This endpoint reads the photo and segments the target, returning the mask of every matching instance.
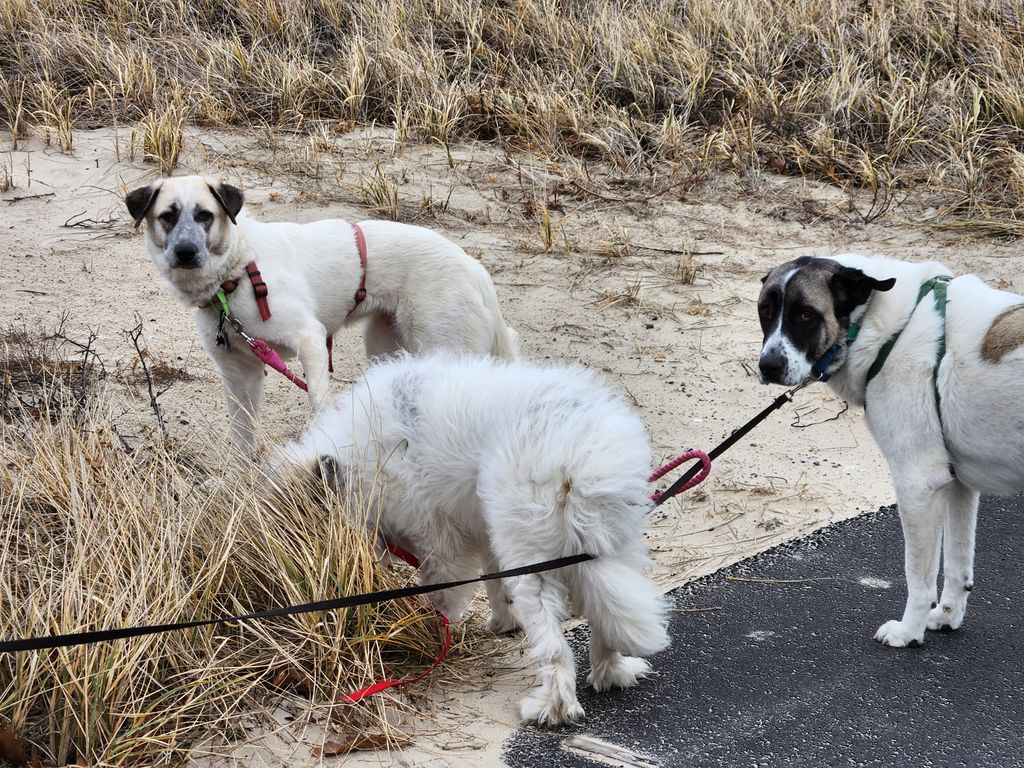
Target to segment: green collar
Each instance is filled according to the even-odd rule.
[[[226,293],[221,287],[214,295],[210,303],[213,308],[217,310],[219,314],[222,318],[231,315]]]

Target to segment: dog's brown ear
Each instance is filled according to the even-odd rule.
[[[215,184],[208,184],[211,192],[227,215],[232,224],[236,224],[236,217],[240,211],[244,204],[244,193],[239,189],[230,185],[222,183]]]
[[[849,267],[843,266],[831,277],[831,286],[835,302],[836,316],[845,316],[867,301],[872,291],[890,291],[896,282],[895,278],[880,280],[869,276],[860,270]]]
[[[134,227],[138,229],[154,202],[161,185],[160,180],[148,186],[139,188],[129,192],[125,198],[125,202],[130,214],[134,220]]]

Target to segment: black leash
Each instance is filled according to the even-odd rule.
[[[230,622],[249,621],[268,618],[353,607],[403,598],[480,582],[544,572],[592,560],[596,556],[589,554],[577,554],[484,575],[470,579],[392,589],[307,603],[228,617],[106,630],[101,630],[4,641],[0,642],[0,652],[11,653],[81,645],[115,640]]]
[[[0,641],[0,653],[13,653],[74,646],[129,638],[217,624],[248,621],[359,606],[403,598],[480,582],[545,572],[595,559],[594,555],[584,553],[554,559],[464,580],[406,587],[318,601],[228,617],[106,630],[101,630],[4,641]],[[793,399],[794,394],[814,379],[808,380],[778,396],[772,403],[734,432],[707,455],[713,460],[725,452],[771,414]],[[703,467],[699,461],[662,493],[655,507],[677,494]]]
[[[714,460],[729,449],[772,413],[791,401],[796,392],[815,379],[809,379],[778,396],[773,402],[754,417],[736,430],[721,443],[708,453],[708,458]],[[654,506],[659,506],[667,500],[680,492],[689,480],[696,476],[702,468],[702,463],[698,461],[661,494]]]

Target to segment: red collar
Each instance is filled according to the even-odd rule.
[[[264,321],[268,320],[271,316],[268,300],[268,289],[266,284],[263,280],[255,261],[250,261],[246,266],[246,270],[253,288],[261,318]],[[225,293],[229,294],[235,290],[238,284],[239,280],[228,280],[221,284],[221,286]]]
[[[362,230],[358,224],[353,223],[352,228],[354,233],[361,266],[361,277],[359,286],[354,296],[354,303],[347,315],[351,315],[355,310],[365,299],[367,294],[366,287],[367,249],[365,238]]]
[[[408,564],[415,568],[420,568],[420,561],[416,556],[407,550],[397,545],[385,542],[385,550],[393,555],[398,557]]]

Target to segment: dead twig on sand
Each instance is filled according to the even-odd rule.
[[[156,392],[150,370],[146,360],[148,353],[143,340],[143,322],[140,315],[136,314],[137,325],[133,328],[124,332],[126,338],[132,342],[137,354],[137,359],[142,368],[143,374],[150,400],[150,406],[156,418],[160,433],[166,437],[166,427],[158,400],[159,395],[163,392]]]
[[[104,229],[111,228],[120,222],[120,218],[116,216],[111,216],[107,219],[102,221],[89,218],[85,218],[79,219],[78,217],[84,216],[86,212],[82,212],[74,215],[67,219],[61,226],[65,228]]]
[[[54,191],[49,193],[43,193],[28,195],[18,196],[6,199],[5,202],[11,205],[26,200],[51,197],[55,196]]]

